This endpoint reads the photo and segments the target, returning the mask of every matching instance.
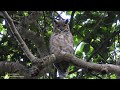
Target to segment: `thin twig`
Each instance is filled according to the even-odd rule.
[[[103,47],[105,43],[115,36],[119,33],[120,33],[120,31],[117,31],[112,34],[111,35],[111,36],[106,39],[94,52],[93,53],[87,60],[89,62],[92,57],[97,54],[98,51]]]
[[[69,27],[70,25],[70,31],[72,29],[73,23],[73,18],[76,11],[72,11],[70,22]]]
[[[98,22],[93,29],[94,31],[97,27],[102,21],[104,17],[104,15],[102,15],[102,17]],[[89,38],[92,32],[88,34],[86,38],[84,37],[84,36],[79,33],[83,38],[85,38],[85,39],[80,42],[77,46],[79,46],[79,44],[83,41],[84,41]],[[87,59],[88,63],[90,60],[94,55],[93,54]],[[107,62],[102,55],[98,52],[98,53],[104,60],[104,62]],[[89,43],[94,49],[96,48],[93,46],[93,45]],[[77,48],[76,46],[76,48],[75,51]]]

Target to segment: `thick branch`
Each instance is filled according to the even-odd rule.
[[[120,66],[116,65],[108,64],[97,64],[88,62],[81,60],[75,56],[70,54],[65,54],[61,55],[61,57],[58,57],[69,62],[78,67],[87,69],[92,70],[98,72],[113,73],[120,74]],[[41,66],[41,65],[45,66],[49,65],[55,62],[59,62],[60,61],[56,61],[57,56],[56,58],[54,55],[54,54],[47,56],[44,58],[42,59],[44,60],[38,60],[40,61],[44,61],[40,63],[39,61],[38,65]]]
[[[97,64],[88,62],[81,60],[75,56],[70,54],[65,54],[61,55],[61,57],[58,57],[69,62],[78,67],[87,69],[92,70],[98,72],[113,73],[120,74],[120,66],[116,65],[108,64]],[[54,56],[56,55],[53,54],[48,56],[47,56],[41,59],[44,59],[42,60],[38,60],[41,61],[37,64],[38,66],[39,69],[41,66],[45,66],[53,64],[51,63],[60,62],[55,60],[57,59],[55,58],[59,58]]]
[[[35,58],[28,48],[26,44],[23,40],[22,38],[16,29],[15,25],[14,25],[13,21],[6,11],[2,11],[4,16],[6,19],[10,28],[11,28],[11,30],[14,35],[16,39],[20,45],[24,52],[31,61],[34,61]]]
[[[24,66],[19,63],[15,62],[9,62],[1,61],[0,64],[0,76],[6,75],[5,74],[5,72],[12,73],[10,74],[14,73],[18,73],[19,75],[15,78],[27,78],[25,79],[30,78],[31,78],[29,74],[29,70]],[[14,77],[15,77],[15,76],[14,75]]]
[[[63,55],[62,57],[66,59],[66,61],[68,61],[75,65],[76,66],[81,67],[79,68],[84,68],[92,70],[99,72],[112,73],[116,73],[120,74],[120,66],[109,64],[97,64],[88,62],[81,60],[73,55],[67,54]]]
[[[81,60],[73,55],[69,54],[64,54],[63,56],[62,54],[60,58],[65,58],[63,59],[71,63],[76,66],[78,66],[78,67],[87,69],[92,70],[97,72],[112,73],[120,74],[120,66],[109,64],[97,64],[88,62]],[[31,70],[27,71],[29,70],[25,68],[25,67],[18,63],[12,62],[0,62],[0,71],[1,76],[2,75],[4,74],[1,74],[3,72],[11,72],[15,73],[13,72],[17,73],[15,72],[21,73],[19,74],[25,76],[30,77],[31,75]],[[45,68],[42,68],[50,65],[55,62],[56,62],[56,58],[54,54],[51,55],[49,55],[43,58],[40,58],[43,60],[39,60],[38,64],[37,65],[38,70],[39,70],[36,76],[42,71],[40,70]],[[34,74],[33,71],[32,74]]]
[[[15,73],[19,74],[18,77],[15,78],[27,79],[31,78],[29,79],[35,78],[33,77],[40,75],[38,74],[42,74],[42,75],[46,73],[47,71],[44,69],[49,66],[56,61],[56,58],[54,54],[51,55],[49,55],[45,57],[40,59],[36,59],[36,62],[32,63],[36,65],[34,66],[33,67],[29,69],[24,66],[21,64],[17,62],[6,62],[8,61],[4,62],[6,61],[1,61],[0,64],[0,76],[6,75],[5,74],[5,72],[12,73],[10,74]]]
[[[32,67],[30,71],[31,76],[33,76],[33,77],[38,75],[41,74],[45,73],[46,72],[45,68],[49,66],[55,62],[56,62],[56,58],[54,54],[50,55],[49,55],[39,59],[38,57],[38,59],[36,58],[35,62],[32,63],[36,65]]]
[[[42,74],[43,73],[43,69],[45,74],[45,69],[44,68],[50,65],[55,62],[56,59],[54,54],[50,55],[49,55],[45,57],[40,59],[36,59],[36,62],[32,63],[36,65],[34,66],[33,67],[29,69],[24,66],[21,64],[17,62],[9,62],[1,61],[0,64],[0,76],[5,75],[5,72],[12,73],[18,73],[19,74],[18,79],[20,75],[21,76],[24,76],[22,78],[26,79],[29,78],[33,78],[30,76],[34,76],[32,75],[37,76],[38,74]]]

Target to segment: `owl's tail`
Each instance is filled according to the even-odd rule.
[[[57,63],[54,64],[55,68],[56,66],[57,72],[57,77],[62,78],[60,79],[64,79],[68,74],[68,71],[69,63],[64,61],[63,62]]]

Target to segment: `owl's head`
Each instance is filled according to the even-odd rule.
[[[57,30],[58,31],[70,30],[69,29],[68,19],[66,20],[57,20],[59,21],[55,20],[54,19],[54,23],[55,31]]]

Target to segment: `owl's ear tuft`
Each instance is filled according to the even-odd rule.
[[[69,19],[65,20],[65,24],[68,24],[68,20]]]

